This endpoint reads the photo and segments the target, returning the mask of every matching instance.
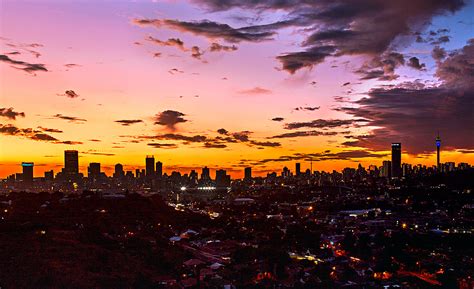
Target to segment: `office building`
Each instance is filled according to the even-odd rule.
[[[155,163],[154,156],[150,155],[149,155],[147,156],[146,157],[146,177],[149,179],[154,177],[155,175]]]
[[[124,174],[123,165],[119,163],[115,165],[114,176],[113,174],[114,178],[119,178],[119,179],[124,177],[125,173]]]
[[[162,177],[163,173],[163,167],[162,162],[158,161],[157,163],[156,161],[156,169],[155,173],[157,177]]]
[[[49,170],[51,171],[45,171],[44,174],[44,179],[47,181],[53,181],[54,179],[54,174],[53,170]]]
[[[290,177],[291,175],[291,173],[289,169],[285,166],[283,169],[281,176],[285,178]]]
[[[216,180],[215,178],[216,187],[229,187],[230,185],[230,176],[226,174],[226,170],[220,169],[221,170],[216,170]]]
[[[295,170],[296,176],[299,176],[301,172],[301,165],[300,163],[296,163],[295,166]]]
[[[78,151],[74,150],[66,150],[64,153],[64,172],[66,175],[66,177],[73,177],[77,176],[79,172],[78,157]]]
[[[203,168],[202,167],[201,180],[209,181],[210,179],[210,171],[208,167],[207,166]]]
[[[391,178],[392,174],[391,173],[391,162],[389,161],[383,161],[381,172],[382,176],[387,178]]]
[[[401,165],[401,143],[392,143],[392,161],[391,159],[392,168],[391,170],[392,178],[399,178],[402,176]]]
[[[101,172],[101,167],[100,163],[97,163],[93,162],[95,163],[90,163],[88,169],[88,175],[89,179],[94,180],[98,180],[100,176]]]
[[[244,170],[244,180],[251,180],[252,178],[252,168],[250,167],[246,167]]]
[[[26,183],[31,184],[33,181],[33,173],[34,163],[32,162],[22,162],[22,169],[23,173],[22,176],[22,180]]]

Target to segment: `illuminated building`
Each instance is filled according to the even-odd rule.
[[[440,154],[441,140],[439,136],[439,133],[435,141],[436,142],[437,156],[437,169],[439,172],[440,168]]]
[[[392,168],[391,170],[392,178],[399,178],[402,176],[401,167],[401,143],[392,143],[392,161],[391,159]]]
[[[34,163],[32,162],[22,162],[22,167],[23,171],[22,178],[25,183],[31,184],[33,181],[33,173]]]

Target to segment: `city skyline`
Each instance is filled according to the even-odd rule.
[[[46,180],[50,174],[54,179],[54,173],[62,173],[73,176],[81,174],[90,178],[97,178],[102,174],[112,177],[123,176],[127,173],[130,173],[136,177],[140,174],[144,174],[145,179],[150,180],[163,175],[171,175],[174,173],[194,174],[201,169],[203,175],[208,175],[203,178],[211,178],[210,173],[214,173],[217,180],[219,173],[224,173],[225,176],[228,171],[225,168],[202,166],[185,170],[174,167],[166,168],[160,160],[155,160],[154,155],[146,155],[144,166],[135,167],[120,163],[116,163],[113,168],[106,166],[104,168],[100,162],[91,162],[86,165],[84,163],[85,170],[80,170],[79,159],[80,156],[78,150],[65,150],[63,167],[57,171],[52,170],[42,171]],[[428,169],[432,169],[438,172],[443,172],[448,167],[454,168],[456,163],[452,161],[441,162],[441,141],[438,134],[435,142],[436,146],[436,163],[431,165],[414,164],[403,162],[402,153],[402,143],[391,143],[391,161],[383,160],[381,164],[371,164],[367,167],[370,171],[373,166],[380,170],[380,174],[385,177],[399,179],[405,176],[406,172],[404,167],[407,166],[411,169],[416,166],[422,166]],[[288,173],[297,177],[302,174],[307,174],[312,175],[316,172],[325,172],[325,170],[313,170],[312,159],[304,159],[303,164],[310,163],[309,167],[305,168],[306,166],[301,167],[301,161],[294,161],[294,172],[286,166],[271,171],[252,173],[254,171],[252,166],[248,166],[239,171],[229,170],[229,176],[233,179],[239,179],[248,180],[254,177],[263,177],[281,171],[282,176]],[[21,179],[26,182],[31,184],[33,182],[34,172],[34,162],[20,162],[23,169]],[[458,164],[470,166],[471,163],[461,162]],[[7,177],[18,175],[18,171]],[[352,169],[355,167],[345,167],[342,171],[346,169]],[[359,163],[356,168],[364,167]]]
[[[163,172],[197,170],[204,166],[214,170],[224,169],[234,178],[244,178],[244,167],[252,167],[252,174],[258,176],[300,163],[302,173],[312,165],[313,170],[340,171],[346,167],[378,165],[391,157],[391,143],[402,143],[402,163],[437,165],[436,137],[442,138],[441,162],[474,163],[474,94],[472,67],[474,56],[473,24],[467,20],[474,12],[473,2],[451,1],[432,3],[422,1],[411,10],[404,9],[412,2],[362,1],[357,9],[344,1],[336,1],[332,4],[282,1],[279,6],[272,1],[253,2],[177,1],[51,1],[41,0],[34,3],[8,0],[3,2],[0,62],[0,179],[21,171],[21,162],[34,162],[35,177],[51,170],[58,172],[62,167],[63,150],[79,151],[79,172],[86,173],[90,163],[100,163],[102,171],[112,176],[115,164],[122,163],[125,171],[145,168],[144,156],[151,155],[163,163]],[[337,7],[356,12],[342,18]],[[370,11],[375,5],[379,18],[376,26]],[[300,12],[306,9],[315,13],[314,19]]]

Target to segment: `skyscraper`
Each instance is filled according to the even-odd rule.
[[[296,163],[295,166],[295,172],[296,176],[299,176],[301,172],[301,165],[300,163]]]
[[[101,167],[100,163],[90,163],[88,169],[88,175],[89,179],[96,180],[98,180],[100,176],[101,172]]]
[[[158,161],[157,163],[156,161],[156,170],[155,172],[158,177],[162,177],[163,173],[163,169],[162,162]]]
[[[23,171],[22,178],[25,183],[31,184],[33,181],[33,173],[34,163],[32,162],[22,162],[22,169]]]
[[[154,156],[152,155],[147,155],[146,158],[146,177],[149,179],[154,177],[155,173],[155,165]]]
[[[201,180],[204,180],[209,181],[210,179],[210,171],[208,167],[207,166],[203,168],[202,167]]]
[[[402,176],[401,165],[401,143],[392,143],[392,162],[391,160],[392,166],[391,172],[393,178],[399,178]]]
[[[54,179],[54,174],[53,170],[49,170],[51,171],[45,171],[44,174],[44,179],[47,181],[53,181]]]
[[[437,158],[437,170],[440,171],[440,154],[441,140],[439,136],[439,132],[438,135],[436,139]]]
[[[382,170],[381,172],[383,177],[390,178],[391,178],[392,174],[391,173],[391,161],[383,161]]]
[[[220,169],[221,170],[216,170],[216,180],[215,178],[216,187],[226,187],[230,186],[230,176],[226,174],[226,170]]]
[[[247,180],[251,180],[252,178],[252,168],[250,167],[246,167],[244,170],[244,179]]]
[[[123,165],[119,163],[115,165],[114,178],[118,178],[119,179],[124,177],[124,174]]]
[[[66,176],[67,180],[75,177],[79,174],[78,155],[78,151],[74,150],[66,150],[64,153],[64,172]]]

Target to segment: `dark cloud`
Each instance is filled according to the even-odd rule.
[[[445,148],[470,149],[474,148],[474,115],[471,110],[474,105],[474,40],[471,39],[464,48],[454,53],[443,62],[439,62],[436,74],[442,83],[438,86],[427,87],[412,83],[392,88],[379,88],[371,90],[367,96],[353,103],[360,106],[341,109],[354,117],[360,117],[368,120],[366,126],[379,127],[372,131],[371,137],[357,137],[346,145],[369,148],[375,150],[387,150],[392,142],[402,142],[402,146],[410,153],[428,153],[434,150],[434,140],[439,130]]]
[[[147,145],[155,148],[159,148],[168,149],[176,148],[179,147],[175,144],[167,143],[148,143]]]
[[[243,160],[243,161],[252,165],[260,165],[265,164],[271,162],[277,162],[300,161],[307,161],[311,160],[314,161],[337,160],[349,160],[365,158],[380,158],[385,157],[389,154],[384,154],[371,152],[366,150],[350,150],[333,153],[327,149],[326,151],[317,153],[296,153],[292,155],[286,156],[281,156],[277,158],[271,158],[253,161],[249,160]]]
[[[133,120],[117,120],[114,122],[121,124],[123,126],[129,126],[133,124],[142,123],[143,121],[144,120],[135,119]]]
[[[180,74],[185,72],[176,68],[173,68],[169,70],[168,73],[173,74],[173,75],[179,73],[180,73]]]
[[[191,49],[191,55],[192,57],[197,59],[201,59],[201,57],[203,54],[203,53],[198,46],[193,46]]]
[[[300,131],[288,133],[285,133],[269,137],[270,138],[272,139],[277,138],[293,138],[298,137],[317,136],[333,136],[339,134],[336,132],[330,132],[316,131],[312,130],[314,131]]]
[[[206,148],[226,148],[227,146],[227,145],[222,143],[218,143],[206,142],[203,147]]]
[[[173,46],[178,48],[184,51],[186,51],[186,49],[182,40],[178,38],[170,38],[166,41],[163,41],[158,39],[151,36],[150,36],[145,39],[152,42],[155,44],[162,46]]]
[[[52,143],[57,144],[82,144],[81,142],[63,141],[59,140],[52,136],[44,133],[41,131],[45,131],[43,127],[41,130],[37,130],[30,128],[19,128],[15,126],[10,124],[4,125],[0,124],[0,134],[12,136],[24,137],[25,138],[37,141],[43,141]]]
[[[56,133],[63,133],[63,131],[58,129],[51,128],[47,128],[39,126],[38,128],[45,132]]]
[[[85,122],[88,120],[76,117],[68,116],[66,116],[61,114],[57,114],[52,116],[55,118],[66,120],[70,122],[81,123],[81,122]]]
[[[72,68],[79,67],[82,65],[71,63],[63,65],[68,68]]]
[[[442,36],[438,38],[434,41],[431,42],[431,44],[437,45],[449,42],[450,41],[450,37],[445,35],[446,36]]]
[[[250,26],[251,27],[234,28],[228,25],[207,20],[189,22],[169,19],[135,19],[133,23],[143,26],[154,26],[158,28],[165,27],[177,30],[183,32],[189,32],[196,35],[201,35],[211,39],[223,39],[229,42],[233,42],[235,43],[243,41],[254,42],[259,42],[272,39],[271,38],[275,33],[276,28],[284,26],[285,22],[279,23],[274,23],[270,25]]]
[[[444,48],[437,46],[435,46],[432,51],[431,55],[436,62],[443,60],[446,56],[447,54]]]
[[[222,135],[227,135],[228,133],[228,131],[226,129],[222,128],[220,129],[218,129],[217,132]]]
[[[83,144],[82,142],[78,141],[60,141],[55,143],[59,144],[74,145],[79,145]]]
[[[293,74],[298,70],[305,67],[311,68],[315,65],[322,63],[326,57],[331,56],[337,49],[333,46],[316,46],[308,49],[304,51],[298,52],[288,53],[275,57],[280,61],[282,65],[282,69],[287,71]]]
[[[8,118],[6,119],[16,120],[17,117],[25,117],[25,113],[23,112],[17,112],[11,107],[9,108],[0,108],[0,116],[3,117]]]
[[[42,71],[46,72],[48,71],[44,64],[37,64],[29,63],[22,61],[14,60],[9,57],[5,55],[0,54],[0,61],[6,63],[11,64],[14,68],[22,70],[28,73],[33,74],[38,71]]]
[[[230,46],[224,45],[214,42],[214,44],[213,42],[209,48],[209,51],[212,52],[217,52],[224,51],[228,52],[237,50],[238,48],[238,47],[234,45]]]
[[[227,144],[243,143],[249,146],[264,147],[277,147],[281,144],[277,142],[255,140],[250,138],[252,132],[248,131],[243,131],[231,133],[222,128],[216,131],[220,134],[215,137],[200,135],[187,135],[175,133],[170,133],[154,135],[128,136],[120,136],[123,137],[128,137],[133,139],[128,142],[137,142],[141,140],[145,140],[147,141],[154,140],[179,141],[184,144],[203,143],[203,148],[223,148],[227,147]]]
[[[47,141],[58,141],[58,139],[52,136],[42,133],[36,133],[31,135],[30,134],[29,138],[34,140]]]
[[[75,91],[71,90],[66,90],[64,94],[63,95],[69,98],[78,98],[79,96]]]
[[[364,122],[366,120],[364,119],[327,119],[329,120],[321,119],[311,121],[307,122],[300,122],[286,123],[284,127],[286,129],[290,130],[302,128],[318,128],[322,129],[326,128],[345,127],[351,126],[360,122]]]
[[[243,131],[241,132],[236,132],[232,134],[232,137],[237,140],[242,142],[246,142],[249,141],[249,135],[253,132],[247,131]]]
[[[241,94],[252,95],[258,95],[267,94],[271,94],[272,92],[271,90],[260,87],[256,86],[258,87],[256,87],[249,89],[241,90],[237,92]]]
[[[377,57],[397,47],[399,43],[415,40],[417,36],[412,31],[422,31],[430,20],[435,16],[457,11],[465,5],[464,1],[460,0],[432,1],[416,0],[385,1],[369,0],[351,1],[345,0],[323,1],[267,0],[261,1],[245,0],[241,1],[233,0],[194,0],[198,3],[214,11],[220,11],[238,8],[252,11],[257,13],[277,11],[284,14],[284,21],[261,25],[255,25],[239,29],[235,29],[225,24],[220,24],[208,21],[196,22],[184,22],[169,20],[142,20],[144,24],[159,26],[165,26],[206,36],[212,38],[219,38],[234,42],[243,41],[258,41],[270,39],[279,29],[293,26],[304,28],[309,34],[302,44],[303,51],[290,52],[277,57],[282,64],[284,70],[293,73],[304,67],[310,68],[322,62],[327,56],[358,55],[367,55],[371,57]],[[240,36],[238,32],[248,32],[252,32],[252,37],[244,33]],[[444,41],[445,37],[440,35],[436,41]],[[369,73],[375,76],[375,71]]]
[[[468,45],[464,46],[462,49],[451,54],[445,61],[438,64],[438,67],[436,72],[436,76],[442,80],[446,84],[450,86],[461,86],[465,87],[468,86],[471,92],[474,85],[474,37],[468,41]]]
[[[284,121],[284,118],[282,117],[275,117],[270,120],[278,122]]]
[[[167,110],[157,114],[155,117],[155,121],[154,123],[158,125],[166,126],[166,128],[174,132],[177,128],[176,127],[177,124],[186,122],[188,121],[182,117],[186,115],[180,112],[172,110]]]
[[[403,55],[397,52],[390,52],[384,53],[380,56],[376,56],[362,65],[363,66],[354,72],[362,75],[361,79],[364,80],[372,79],[376,79],[384,81],[397,79],[399,76],[395,73],[395,69],[405,64],[405,60]]]
[[[207,141],[209,139],[205,136],[201,135],[196,135],[190,136],[179,134],[170,133],[166,134],[163,134],[151,137],[154,139],[161,140],[169,140],[182,141],[186,143],[198,143]]]
[[[259,141],[251,140],[250,143],[252,145],[264,147],[279,147],[282,145],[278,142],[264,141]]]
[[[89,150],[87,151],[82,151],[81,154],[95,155],[102,156],[115,156],[115,154],[114,153],[110,153],[100,152],[93,150]]]
[[[297,107],[292,110],[299,111],[314,111],[320,109],[320,106],[315,106],[317,107]]]
[[[420,63],[419,59],[416,57],[411,57],[408,62],[408,66],[418,70],[425,70],[425,64]]]

